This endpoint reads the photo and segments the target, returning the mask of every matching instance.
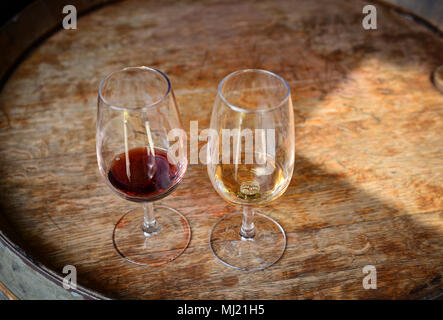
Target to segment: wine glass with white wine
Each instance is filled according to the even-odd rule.
[[[289,86],[283,78],[269,71],[252,69],[233,72],[225,77],[219,85],[218,92],[213,109],[210,126],[213,133],[208,139],[207,160],[207,169],[212,184],[221,197],[230,203],[241,206],[243,210],[226,215],[214,225],[210,237],[210,245],[214,254],[221,262],[230,267],[242,270],[261,270],[277,262],[284,252],[286,245],[286,238],[284,230],[273,218],[256,211],[256,207],[267,204],[281,196],[289,185],[294,167],[294,119]]]

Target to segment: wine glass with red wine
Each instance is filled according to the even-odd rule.
[[[140,208],[128,212],[122,216],[115,226],[113,233],[113,240],[115,248],[122,257],[135,264],[152,266],[164,264],[178,257],[186,248],[190,240],[190,227],[185,217],[175,209],[164,205],[154,205],[153,202],[166,197],[176,188],[183,178],[187,167],[186,146],[186,136],[181,123],[175,99],[169,79],[164,73],[150,67],[129,67],[111,73],[102,80],[99,87],[96,141],[98,164],[101,173],[109,187],[118,195],[127,200],[141,203]]]
[[[277,199],[284,194],[290,183],[294,168],[295,141],[294,118],[289,86],[283,78],[269,71],[253,69],[235,71],[226,76],[219,85],[211,119],[210,127],[221,139],[208,139],[208,175],[215,189],[223,199],[232,204],[242,206],[242,210],[236,211],[222,217],[213,227],[210,234],[210,247],[217,260],[230,267],[247,271],[262,270],[276,263],[282,256],[286,247],[286,235],[280,224],[271,217],[256,209]]]

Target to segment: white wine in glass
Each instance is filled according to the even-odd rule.
[[[240,204],[259,204],[268,202],[278,197],[285,189],[287,185],[287,179],[285,173],[279,164],[272,158],[268,157],[266,160],[268,166],[249,164],[242,164],[238,165],[232,164],[218,164],[215,170],[214,179],[218,192],[229,202]]]
[[[255,210],[256,207],[273,201],[283,194],[290,183],[294,166],[294,119],[289,86],[283,78],[269,71],[252,69],[234,72],[224,78],[220,83],[211,118],[211,128],[217,138],[208,140],[208,173],[215,190],[228,202],[242,206],[244,210],[226,215],[212,229],[210,237],[210,246],[215,256],[225,265],[242,270],[258,270],[266,268],[279,260],[285,250],[286,238],[283,228],[273,219]]]

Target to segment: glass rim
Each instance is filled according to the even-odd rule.
[[[155,68],[144,66],[138,66],[134,67],[127,67],[117,70],[113,71],[108,74],[100,81],[99,88],[99,97],[101,101],[102,101],[111,108],[122,111],[129,110],[141,110],[153,107],[162,102],[167,98],[171,91],[171,84],[169,79],[166,74],[159,70]],[[165,93],[161,98],[154,102],[150,104],[137,107],[126,107],[118,105],[111,103],[103,96],[102,91],[103,86],[107,80],[114,75],[121,72],[129,71],[132,70],[139,70],[150,71],[161,75],[167,84],[167,89]]]
[[[218,87],[218,94],[222,100],[227,106],[235,111],[245,113],[264,113],[272,111],[277,109],[281,107],[288,99],[290,95],[290,89],[289,85],[284,78],[270,71],[262,69],[244,69],[242,70],[235,71],[225,76],[221,81]],[[242,108],[238,106],[231,104],[224,96],[221,92],[222,85],[230,78],[239,74],[244,73],[248,73],[246,72],[264,73],[276,78],[284,84],[286,88],[286,94],[284,98],[276,105],[266,109],[253,110]]]

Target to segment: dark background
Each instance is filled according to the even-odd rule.
[[[4,25],[29,4],[33,2],[33,0],[10,0],[8,1],[0,1],[0,28]]]

